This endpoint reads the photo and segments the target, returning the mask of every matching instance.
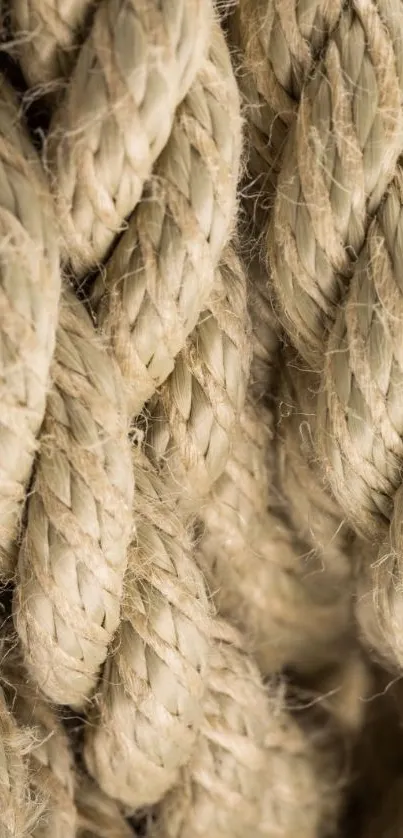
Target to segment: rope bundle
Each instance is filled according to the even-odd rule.
[[[375,668],[370,655],[397,669],[403,661],[401,634],[401,402],[400,297],[403,106],[403,9],[400,0],[240,0],[214,8],[210,0],[31,0],[6,0],[2,6],[4,71],[0,83],[0,284],[2,345],[0,419],[0,606],[5,619],[0,634],[0,838],[130,838],[241,838],[248,834],[270,838],[356,838],[353,810],[359,749],[373,734],[368,703],[388,689],[387,669]],[[378,821],[370,805],[363,828],[398,835],[400,820],[393,790]],[[395,714],[386,723],[401,743]],[[393,767],[390,785],[399,790],[399,767]]]

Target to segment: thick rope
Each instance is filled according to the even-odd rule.
[[[161,478],[145,458],[139,460],[135,506],[137,533],[126,583],[127,597],[115,652],[107,663],[93,727],[88,730],[85,752],[87,766],[105,792],[134,808],[157,802],[177,779],[178,769],[189,759],[200,724],[208,653],[209,613],[201,575],[194,562],[191,545],[183,525],[190,511],[177,508],[178,489],[167,465]],[[248,357],[244,334],[246,314],[244,279],[234,255],[227,254],[217,275],[216,289],[211,299],[211,308],[202,313],[194,337],[176,362],[174,373],[163,388],[157,408],[151,407],[151,429],[163,428],[160,413],[164,411],[166,434],[174,429],[176,412],[185,402],[194,412],[183,416],[178,426],[182,444],[178,462],[189,478],[192,459],[197,457],[208,486],[224,466],[229,447],[228,437],[243,398]],[[213,252],[217,261],[231,227],[231,214],[235,208],[235,186],[239,164],[239,117],[235,124],[237,132],[231,143],[231,167],[225,166],[229,182],[229,199],[224,215],[217,205],[220,223],[211,227],[210,218],[202,241],[211,236]],[[218,82],[214,107],[210,96],[209,107],[225,130]],[[167,451],[147,443],[150,460],[167,460]],[[221,37],[217,42],[224,55],[212,62],[213,47],[208,61],[229,68],[225,45]],[[198,79],[188,98],[196,109],[200,87]],[[231,97],[234,88],[231,72],[226,83]],[[174,144],[166,157],[167,163],[176,156]],[[188,427],[189,418],[194,420],[193,439]],[[187,456],[185,447],[193,444],[193,451]],[[210,196],[211,179],[209,174],[206,182]],[[200,101],[202,109],[205,105],[204,95]],[[201,311],[202,298],[195,311]],[[159,502],[161,510],[153,509]]]
[[[152,417],[147,438],[151,458],[162,466],[170,490],[187,513],[194,512],[224,469],[230,452],[235,425],[244,403],[249,366],[248,318],[246,304],[246,284],[244,270],[233,249],[227,246],[216,274],[215,285],[206,310],[201,313],[197,327],[176,360],[174,371],[160,391],[155,405],[151,405]]]
[[[276,372],[277,342],[265,296],[264,277],[254,264],[250,269],[250,305],[254,337],[251,381],[246,404],[233,442],[231,454],[224,473],[214,486],[209,499],[200,512],[205,529],[200,545],[199,558],[220,613],[229,617],[243,629],[264,675],[291,665],[302,671],[314,670],[339,658],[349,639],[351,616],[349,581],[351,566],[344,556],[344,545],[337,531],[339,521],[331,518],[318,488],[317,475],[310,475],[302,456],[298,457],[298,426],[294,429],[284,414],[292,410],[291,394],[283,388],[280,406],[281,421],[275,427],[274,393],[270,408],[261,398],[273,389]],[[296,510],[302,505],[301,520],[292,518],[291,492],[295,492]],[[278,473],[289,482],[286,492],[276,490]],[[279,437],[287,432],[287,440],[276,459],[273,454],[274,445],[280,447]]]
[[[253,199],[254,206],[261,204],[265,212],[274,199],[276,181],[288,132],[295,118],[303,84],[339,18],[343,0],[301,0],[297,3],[278,0],[239,0],[230,23],[231,40],[239,51],[239,84],[245,98],[249,141],[248,172],[249,183],[246,188]]]
[[[209,297],[214,281],[214,270],[233,221],[241,142],[238,92],[232,72],[228,50],[219,27],[214,25],[209,51],[195,81],[183,103],[177,110],[170,139],[155,168],[153,178],[139,206],[128,222],[128,227],[95,285],[92,300],[101,327],[109,339],[127,384],[129,408],[133,414],[138,414],[145,403],[172,371],[176,355],[183,347]]]
[[[123,816],[117,804],[102,793],[100,789],[86,775],[79,775],[77,779],[75,800],[78,814],[77,838],[136,838],[135,834]]]
[[[210,0],[183,0],[175,4],[167,0],[102,0],[95,11],[91,31],[81,49],[66,92],[52,121],[48,145],[48,163],[52,174],[57,211],[64,240],[63,257],[78,272],[97,266],[104,258],[117,233],[124,228],[126,219],[139,201],[145,180],[150,175],[153,164],[168,140],[176,108],[193,82],[208,43],[211,20]]]
[[[35,438],[43,418],[47,393],[49,368],[54,348],[60,282],[58,245],[46,183],[38,160],[20,119],[18,104],[4,79],[0,79],[0,301],[1,323],[0,431],[0,577],[7,580],[13,576],[17,555],[16,538],[18,534],[25,490],[29,479],[36,446]]]
[[[33,738],[29,731],[18,728],[15,720],[8,709],[3,691],[0,686],[0,838],[29,838],[37,825],[43,811],[44,799],[36,798],[30,786],[27,756],[32,748]]]
[[[53,95],[74,64],[79,46],[78,36],[90,8],[91,0],[13,0],[10,6],[13,33],[16,43],[18,56],[25,78],[29,85]]]
[[[119,373],[96,336],[91,322],[82,305],[70,292],[66,292],[62,301],[52,370],[53,386],[49,394],[32,494],[29,499],[27,525],[19,560],[19,577],[14,599],[14,621],[22,643],[25,661],[33,678],[53,701],[78,707],[83,704],[95,685],[101,665],[106,658],[108,646],[120,621],[120,604],[127,561],[127,549],[133,530],[132,517],[133,483],[122,382]]]
[[[210,610],[201,573],[194,563],[190,539],[176,511],[174,500],[163,481],[141,451],[134,446],[136,539],[130,549],[121,622],[112,651],[107,660],[96,707],[87,728],[84,755],[88,769],[107,794],[133,808],[157,802],[177,779],[179,767],[188,761],[200,725],[210,645]]]
[[[37,795],[46,795],[46,804],[34,832],[34,838],[75,838],[77,817],[74,801],[74,782],[73,761],[68,740],[60,722],[51,707],[46,703],[33,684],[29,683],[22,662],[22,657],[14,641],[3,636],[1,640],[2,670],[1,674],[3,687],[14,716],[20,726],[31,731],[32,743],[29,760],[31,787]]]
[[[343,8],[338,25],[333,31],[323,57],[303,91],[296,118],[283,153],[273,216],[268,232],[268,245],[273,287],[276,295],[281,322],[301,355],[313,367],[321,369],[327,330],[335,319],[338,303],[351,274],[352,264],[363,245],[370,218],[376,211],[395,172],[397,160],[403,149],[403,113],[402,104],[403,76],[403,19],[399,0],[355,0]]]
[[[330,787],[330,776],[321,774],[315,749],[284,707],[282,691],[271,685],[264,688],[256,667],[241,649],[235,632],[220,626],[222,636],[216,639],[212,656],[208,692],[205,704],[205,718],[193,758],[182,771],[181,784],[168,795],[157,814],[156,826],[150,835],[167,838],[190,838],[196,834],[201,837],[242,838],[247,835],[292,838],[297,834],[306,838],[320,834],[323,816],[330,817],[330,808],[337,807],[335,786]],[[336,781],[337,769],[331,780]]]

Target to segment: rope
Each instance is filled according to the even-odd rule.
[[[40,440],[33,491],[28,503],[27,525],[18,563],[19,577],[15,593],[14,610],[15,624],[23,646],[25,661],[33,678],[52,701],[79,707],[94,688],[110,642],[119,624],[128,546],[133,528],[132,510],[133,482],[122,386],[119,374],[98,340],[84,307],[67,291],[62,300],[52,369],[53,387],[49,394]]]
[[[125,220],[139,201],[144,184],[151,172],[152,166],[168,140],[176,108],[191,85],[202,60],[209,36],[211,14],[210,3],[203,0],[183,0],[179,3],[138,0],[103,0],[96,8],[90,33],[80,51],[66,91],[53,118],[48,141],[48,165],[53,175],[56,206],[64,241],[63,255],[76,272],[84,273],[86,269],[96,267],[105,256],[116,234],[125,227]]]
[[[127,383],[129,408],[133,414],[138,414],[146,402],[172,371],[175,357],[184,345],[208,299],[214,283],[214,271],[233,220],[236,203],[236,188],[239,168],[240,138],[239,98],[231,68],[228,50],[219,28],[214,25],[208,54],[187,96],[176,113],[171,135],[142,201],[128,223],[128,227],[95,284],[93,299],[100,326],[110,342]]]
[[[36,438],[44,415],[50,365],[54,347],[60,282],[58,246],[51,215],[52,210],[43,173],[20,118],[17,101],[5,80],[0,78],[0,233],[1,237],[0,256],[1,365],[0,388],[0,576],[3,581],[13,577],[16,560],[16,539],[19,529],[23,502],[37,445]]]

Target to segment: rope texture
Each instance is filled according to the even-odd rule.
[[[7,57],[0,94],[0,286],[3,371],[0,416],[0,577],[11,584],[0,596],[8,633],[0,639],[0,838],[126,838],[137,833],[148,838],[295,838],[350,838],[341,818],[355,776],[349,760],[368,733],[368,708],[379,683],[359,646],[353,608],[370,655],[402,664],[401,586],[400,269],[403,13],[400,0],[241,0],[212,7],[211,0],[67,0],[14,0],[7,5],[1,45],[20,65]],[[246,149],[243,155],[240,90],[244,99]],[[50,702],[69,706],[60,718]],[[18,638],[8,636],[13,618]]]

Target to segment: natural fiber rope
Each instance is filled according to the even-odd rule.
[[[20,119],[17,102],[4,79],[0,79],[0,282],[1,342],[0,417],[0,579],[8,579],[13,576],[17,551],[16,544],[24,497],[36,448],[36,436],[44,416],[49,369],[54,347],[60,282],[58,245],[52,218],[52,211],[45,180],[35,153]]]
[[[178,838],[217,836],[221,838],[242,838],[246,835],[291,838],[297,834],[306,838],[318,836],[322,818],[329,805],[329,793],[336,803],[335,787],[327,787],[329,776],[320,776],[317,764],[318,754],[283,705],[283,696],[274,685],[264,689],[255,665],[242,651],[236,633],[227,627],[216,626],[217,635],[211,661],[208,692],[205,704],[205,718],[194,757],[182,771],[181,784],[168,795],[157,812],[156,828],[150,835]]]
[[[189,93],[176,114],[170,139],[156,166],[153,179],[139,207],[128,222],[128,227],[95,285],[93,300],[101,327],[109,339],[127,383],[129,407],[133,414],[139,413],[145,402],[172,371],[175,357],[196,324],[200,312],[207,301],[214,282],[214,270],[233,220],[240,151],[239,97],[232,73],[228,50],[219,28],[214,25],[208,54]]]
[[[247,192],[252,197],[254,206],[261,204],[264,210],[273,203],[277,176],[280,168],[282,154],[289,129],[294,120],[304,81],[308,76],[330,33],[338,22],[343,0],[301,0],[297,3],[277,0],[240,0],[230,22],[230,35],[239,52],[239,85],[245,97],[249,143]]]
[[[166,466],[162,479],[143,458],[138,464],[137,493],[134,506],[138,529],[131,566],[126,583],[127,595],[123,621],[117,638],[116,651],[107,663],[95,721],[87,736],[85,755],[88,768],[106,792],[132,807],[157,802],[175,781],[179,768],[189,759],[201,719],[209,635],[208,608],[201,576],[191,557],[191,546],[181,519],[186,514],[176,510],[177,488],[173,490]],[[161,406],[165,413],[167,433],[174,429],[173,412],[185,402],[193,409],[194,427],[202,437],[199,455],[203,469],[205,452],[210,443],[208,486],[224,466],[229,446],[227,437],[242,398],[248,357],[243,357],[245,319],[244,280],[232,255],[227,255],[217,275],[217,285],[211,301],[211,310],[202,314],[194,339],[198,352],[187,347],[176,363],[175,370],[162,391],[159,404],[151,418],[151,428],[160,427]],[[229,182],[229,201],[223,216],[218,202],[218,227],[209,225],[212,249],[217,259],[231,228],[231,213],[235,208],[235,186],[239,164],[239,133],[231,143],[230,168],[225,167]],[[187,427],[188,413],[179,425],[186,476],[195,451],[185,454],[192,439]],[[210,107],[218,122],[223,116],[219,95],[220,83]],[[167,458],[160,445],[157,451],[148,443],[151,459]],[[200,80],[189,93],[189,101],[196,107]],[[177,153],[173,144],[165,159],[175,161]],[[209,355],[205,338],[210,331],[214,338]],[[224,42],[219,40],[217,46],[224,51],[224,65],[229,71]],[[230,72],[225,83],[232,95],[233,82]],[[158,501],[163,507],[156,513],[153,507]],[[212,415],[205,431],[208,408]],[[195,436],[194,442],[196,449],[201,440]],[[233,123],[239,132],[239,118]],[[170,592],[167,604],[162,597]],[[229,400],[224,385],[230,388]],[[211,181],[208,172],[207,182],[209,190]],[[122,712],[126,720],[122,729]],[[233,107],[236,115],[237,98]],[[220,402],[227,399],[223,409]]]
[[[157,802],[176,780],[178,768],[188,760],[200,725],[210,645],[210,610],[201,573],[194,563],[190,540],[176,511],[174,502],[166,486],[141,451],[133,447],[136,487],[134,509],[136,520],[136,539],[130,550],[121,624],[113,648],[107,660],[96,708],[87,728],[84,755],[88,769],[106,793],[133,808]]]
[[[154,162],[168,140],[176,107],[188,90],[200,65],[208,42],[211,18],[211,6],[207,0],[183,0],[177,3],[142,0],[102,0],[95,12],[91,31],[81,49],[66,91],[52,120],[47,152],[48,162],[53,178],[57,211],[64,240],[63,257],[78,272],[97,266],[105,256],[116,234],[124,228],[126,219],[140,199],[142,189]]]
[[[394,597],[398,596],[397,574],[389,576],[399,550],[399,470],[398,381],[396,377],[400,362],[394,362],[393,334],[400,294],[388,264],[389,252],[393,261],[400,240],[396,235],[400,202],[400,170],[395,166],[401,150],[403,119],[401,97],[403,20],[397,6],[359,2],[343,12],[326,49],[324,60],[304,89],[295,122],[283,158],[269,242],[273,281],[286,330],[303,356],[314,366],[323,365],[323,345],[328,342],[318,420],[319,443],[332,489],[355,528],[384,543],[373,575],[375,605],[384,637],[381,646],[391,645],[390,656],[400,658],[397,647],[400,630]],[[397,172],[385,204],[381,204],[351,278],[351,264],[364,242],[368,215],[376,210],[390,179]],[[395,496],[397,518],[386,542],[387,526]],[[346,303],[336,314],[335,306],[347,281]],[[354,41],[354,52],[344,46]],[[387,236],[383,252],[379,244]],[[329,339],[326,335],[325,326],[331,330]]]
[[[27,761],[26,756],[32,748],[32,737],[27,730],[19,729],[12,715],[7,707],[3,691],[0,686],[0,838],[30,838],[42,814],[44,801],[34,796],[30,787]]]
[[[76,810],[74,802],[74,783],[73,762],[67,737],[54,711],[44,700],[32,684],[28,682],[22,665],[20,653],[9,642],[2,640],[2,682],[11,709],[19,725],[30,730],[32,738],[32,746],[29,757],[30,780],[33,791],[47,800],[33,834],[35,838],[76,838]]]
[[[135,834],[121,813],[116,803],[104,795],[96,785],[84,775],[80,775],[77,779],[75,800],[78,813],[78,821],[77,838],[136,838]]]
[[[403,19],[399,0],[355,0],[343,8],[338,25],[333,31],[323,57],[303,91],[296,118],[283,154],[272,220],[269,225],[268,244],[272,279],[282,323],[294,345],[311,366],[321,369],[327,329],[335,318],[336,308],[351,273],[352,263],[363,245],[370,218],[377,209],[395,172],[397,160],[403,149],[403,111],[401,106],[403,85]]]
[[[73,66],[77,55],[78,43],[77,35],[83,24],[91,4],[91,0],[13,0],[10,6],[10,10],[13,34],[15,37],[18,56],[26,81],[32,86],[38,86],[41,90],[53,95],[64,78]]]
[[[109,644],[120,621],[120,604],[127,561],[126,553],[133,528],[132,510],[133,482],[122,382],[119,373],[96,336],[91,322],[82,305],[67,291],[62,300],[52,371],[53,387],[49,394],[45,418],[41,433],[33,491],[28,503],[27,525],[18,565],[19,574],[14,603],[14,619],[23,647],[25,661],[33,678],[54,702],[80,707],[94,687]]]
[[[275,427],[274,395],[271,409],[261,400],[262,394],[273,388],[278,343],[270,319],[262,277],[256,265],[249,268],[251,292],[250,301],[254,339],[254,353],[249,393],[224,474],[216,484],[200,515],[206,528],[200,544],[199,558],[220,612],[236,621],[244,630],[263,673],[272,673],[286,665],[293,665],[302,670],[312,670],[337,659],[346,643],[351,625],[351,610],[348,580],[352,569],[343,554],[343,547],[337,534],[338,520],[332,527],[326,510],[320,508],[321,496],[318,492],[317,477],[313,476],[315,493],[309,491],[303,513],[308,523],[303,534],[300,520],[295,528],[288,524],[289,499],[276,498],[274,489],[276,464],[273,455],[274,438],[290,423],[282,416],[279,426]],[[285,461],[277,466],[290,482],[289,489],[300,497],[308,490],[307,474],[302,469],[292,448],[297,437],[297,428],[288,437],[284,453]],[[320,543],[314,541],[312,527],[323,528],[328,524]],[[284,390],[282,396],[290,411],[292,403]],[[329,567],[329,545],[334,554],[333,567]],[[315,549],[319,559],[315,563]]]
[[[194,512],[224,469],[230,452],[234,428],[244,403],[249,364],[248,319],[246,305],[246,283],[241,264],[232,248],[228,246],[223,255],[209,302],[184,350],[177,357],[173,373],[159,392],[155,405],[151,404],[152,417],[147,438],[151,458],[162,466],[171,491],[188,513]]]

